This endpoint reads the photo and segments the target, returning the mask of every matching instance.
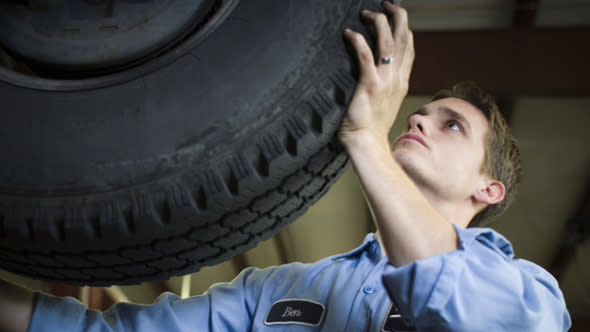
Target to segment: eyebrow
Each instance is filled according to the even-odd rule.
[[[464,125],[466,130],[471,131],[471,127],[469,121],[460,113],[448,107],[442,106],[436,109],[442,112],[448,116],[460,122]],[[407,119],[408,123],[410,117],[415,114],[422,115],[426,115],[430,113],[430,112],[426,107],[422,107],[417,110],[409,115]]]
[[[440,110],[449,116],[462,123],[470,133],[471,127],[469,122],[463,115],[456,111],[450,108],[446,107],[440,107],[439,110]]]

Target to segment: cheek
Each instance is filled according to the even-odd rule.
[[[464,149],[460,156],[457,160],[462,160],[461,164],[459,167],[462,172],[464,172],[465,176],[478,176],[481,172],[484,161],[484,155],[482,151],[471,146]]]
[[[479,173],[483,160],[483,156],[481,156],[468,146],[455,146],[455,147],[443,152],[439,157],[440,165],[443,167],[458,173],[458,175],[469,175],[473,173]]]

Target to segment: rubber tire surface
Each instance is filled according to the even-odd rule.
[[[163,279],[196,271],[204,266],[216,264],[255,246],[258,242],[275,234],[284,226],[298,217],[330,187],[349,162],[334,138],[355,85],[355,62],[342,37],[344,27],[363,29],[358,16],[362,8],[379,9],[378,2],[351,0],[281,2],[272,0],[240,1],[219,27],[200,40],[189,38],[165,55],[126,73],[80,81],[37,80],[28,86],[0,77],[0,98],[3,102],[0,130],[0,216],[0,268],[37,279],[80,285],[128,284]]]

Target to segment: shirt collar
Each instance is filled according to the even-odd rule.
[[[333,257],[334,260],[345,258],[353,256],[359,255],[366,252],[369,257],[375,260],[378,260],[382,258],[382,254],[380,242],[377,236],[373,233],[368,233],[365,237],[362,244],[358,247],[348,252],[334,256]]]
[[[502,253],[507,257],[511,259],[514,257],[514,250],[509,240],[494,230],[489,228],[482,228],[478,227],[464,228],[453,224],[460,239],[461,247],[463,248],[470,245],[472,241],[477,241],[489,247]]]

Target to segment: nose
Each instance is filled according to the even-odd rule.
[[[429,134],[428,124],[427,121],[428,121],[426,116],[419,114],[413,114],[409,119],[408,131],[411,132],[417,132],[423,135],[424,136],[428,136]]]

